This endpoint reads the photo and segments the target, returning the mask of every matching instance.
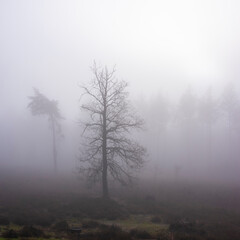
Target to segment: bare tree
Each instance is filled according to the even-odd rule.
[[[81,109],[86,111],[89,115],[88,122],[84,122],[84,134],[87,130],[88,133],[85,140],[85,148],[80,158],[82,165],[80,168],[80,172],[86,174],[89,181],[94,182],[101,180],[102,184],[102,188],[103,198],[109,198],[108,181],[108,176],[109,174],[116,180],[125,185],[132,177],[132,170],[141,167],[144,161],[143,157],[146,150],[135,141],[129,137],[131,130],[142,128],[143,122],[140,118],[136,116],[127,99],[128,95],[126,91],[127,83],[123,81],[119,81],[115,76],[115,67],[110,72],[107,67],[103,68],[98,68],[95,63],[91,69],[94,77],[88,86],[81,86],[84,92],[83,94],[90,98],[88,104],[81,104]]]
[[[56,133],[61,134],[61,127],[59,123],[59,120],[63,119],[60,113],[58,106],[58,102],[55,100],[50,100],[36,89],[34,89],[34,91],[35,95],[30,97],[30,102],[28,105],[31,111],[32,115],[44,115],[48,116],[48,121],[49,119],[50,126],[52,133],[53,148],[53,152],[54,166],[55,172],[57,172],[57,160],[56,139]]]

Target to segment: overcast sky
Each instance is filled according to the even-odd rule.
[[[32,87],[36,87],[50,98],[58,99],[62,109],[69,118],[74,120],[78,111],[78,102],[80,91],[77,84],[91,80],[90,67],[95,59],[97,63],[111,67],[116,64],[118,77],[130,83],[131,95],[135,97],[141,96],[150,97],[161,91],[172,96],[183,91],[189,84],[198,89],[204,89],[211,85],[216,88],[226,81],[238,82],[240,78],[239,67],[240,43],[240,1],[228,0],[223,1],[219,0],[164,0],[134,0],[110,0],[106,1],[78,0],[0,0],[0,97],[1,113],[7,114],[11,112],[20,113],[26,110],[27,96],[33,94]]]

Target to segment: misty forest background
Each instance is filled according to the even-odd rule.
[[[201,96],[197,95],[193,87],[188,86],[175,103],[163,92],[148,100],[141,98],[133,102],[138,114],[144,119],[145,123],[143,131],[135,133],[135,137],[146,147],[148,152],[144,166],[136,176],[151,178],[158,182],[165,179],[172,180],[180,179],[185,180],[218,181],[228,183],[239,183],[239,164],[240,107],[236,89],[233,84],[227,84],[218,95],[214,94],[213,87],[208,88]],[[1,143],[2,168],[15,169],[22,171],[28,170],[51,173],[53,169],[52,150],[52,139],[48,121],[45,117],[32,117],[27,105],[22,106],[23,113],[15,118],[9,118],[5,126],[3,121],[2,132],[3,141]],[[86,113],[79,111],[79,117],[71,121],[61,109],[61,102],[59,102],[59,108],[64,118],[61,122],[63,136],[57,139],[58,171],[62,173],[76,173],[80,164],[78,160],[83,139],[84,126],[78,122],[87,117]],[[79,108],[80,102],[75,101],[75,108]],[[79,86],[79,97],[82,91]]]
[[[64,137],[57,140],[59,172],[74,173],[79,165],[78,161],[83,129],[78,123],[88,117],[80,110],[82,93],[79,86],[89,82],[93,77],[90,68],[95,60],[98,65],[112,69],[116,63],[116,77],[128,83],[129,100],[139,114],[145,121],[145,131],[132,134],[147,150],[146,162],[139,175],[159,181],[163,179],[187,179],[239,183],[239,120],[239,69],[238,64],[239,56],[239,40],[238,13],[239,5],[237,1],[224,2],[212,1],[194,2],[190,1],[167,3],[154,1],[150,4],[140,1],[130,3],[114,1],[93,2],[81,1],[71,1],[68,5],[65,1],[55,2],[37,1],[31,4],[27,1],[10,3],[2,0],[0,28],[2,35],[0,48],[1,52],[0,92],[1,100],[1,132],[0,137],[1,169],[42,172],[52,171],[51,137],[47,121],[44,117],[34,118],[27,107],[35,87],[48,98],[58,101],[60,111],[64,119],[61,123]]]

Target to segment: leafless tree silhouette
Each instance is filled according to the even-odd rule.
[[[116,180],[123,184],[125,184],[131,180],[132,176],[132,170],[140,168],[144,162],[143,157],[145,153],[145,149],[130,137],[131,130],[136,129],[141,129],[144,121],[137,116],[131,107],[127,98],[129,93],[126,91],[127,83],[124,81],[119,81],[115,76],[115,67],[110,72],[107,67],[98,67],[95,63],[91,69],[94,77],[88,86],[81,86],[84,92],[83,95],[88,97],[89,103],[81,105],[81,109],[89,113],[89,121],[84,123],[84,131],[86,139],[84,150],[80,158],[82,165],[79,172],[87,174],[87,179],[94,183],[101,180],[102,184],[102,188],[103,198],[109,198],[108,181],[108,176],[109,174]]]

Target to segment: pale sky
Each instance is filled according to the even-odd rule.
[[[217,0],[157,0],[103,0],[75,0],[0,0],[0,90],[1,108],[8,112],[9,107],[19,113],[26,111],[27,97],[33,93],[32,87],[36,87],[50,98],[57,99],[67,115],[74,119],[78,111],[78,99],[80,95],[79,83],[86,82],[91,79],[90,67],[95,59],[97,63],[111,67],[116,64],[118,77],[130,83],[129,89],[133,97],[144,96],[148,97],[164,91],[171,96],[181,93],[190,84],[197,90],[206,88],[210,85],[217,88],[226,81],[233,81],[237,83],[240,76],[239,69],[240,43],[240,1],[228,0],[223,1]]]

